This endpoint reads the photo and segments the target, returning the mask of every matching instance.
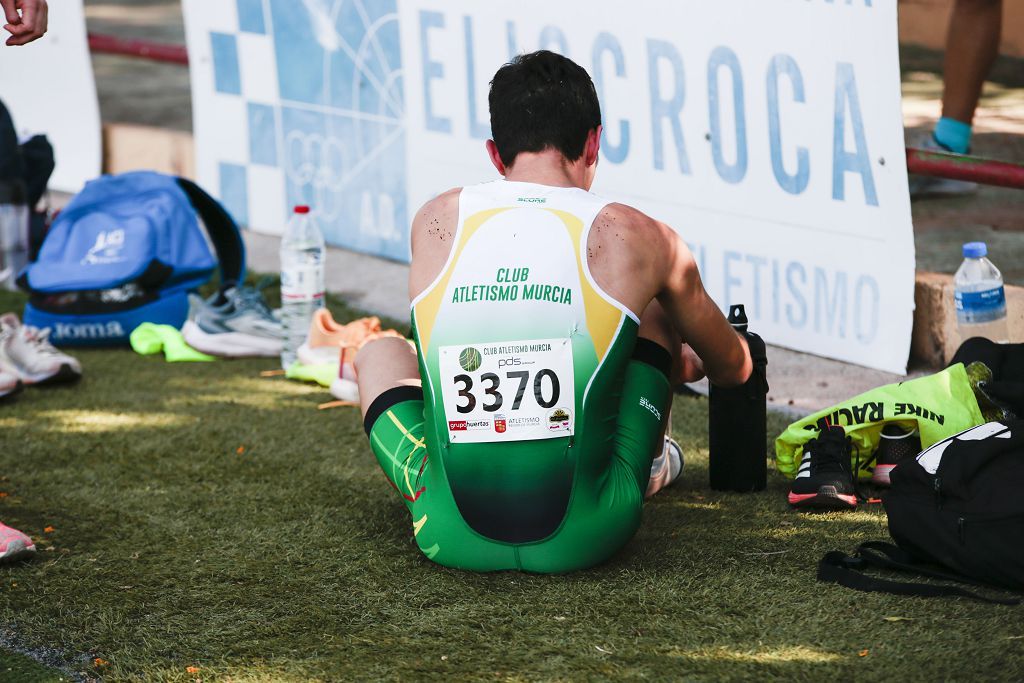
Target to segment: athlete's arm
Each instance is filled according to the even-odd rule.
[[[745,382],[751,371],[752,364],[745,341],[736,334],[703,287],[695,260],[683,241],[671,228],[624,204],[613,203],[606,206],[595,220],[588,241],[588,260],[599,286],[639,316],[653,299],[657,300],[685,344],[674,354],[675,383],[694,381],[706,375],[714,383],[721,386],[734,386]]]
[[[683,338],[700,359],[704,371],[711,383],[721,386],[734,386],[744,383],[751,374],[753,365],[745,339],[736,333],[703,287],[695,259],[683,240],[669,227],[661,223],[656,223],[656,230],[650,243],[654,249],[653,255],[661,267],[655,270],[665,275],[656,297]]]

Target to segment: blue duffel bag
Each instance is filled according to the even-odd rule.
[[[245,272],[245,249],[237,225],[220,204],[192,181],[152,172],[132,172],[114,176],[104,176],[88,183],[56,218],[41,247],[38,258],[21,272],[17,283],[31,295],[24,314],[24,323],[51,330],[51,341],[67,346],[127,344],[131,331],[144,321],[182,327],[188,312],[187,293],[209,281],[219,262],[221,282],[241,282]],[[197,212],[206,228],[205,236],[197,219]]]

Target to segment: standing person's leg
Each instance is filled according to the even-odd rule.
[[[956,153],[966,153],[970,146],[973,119],[985,79],[998,54],[1001,33],[1002,13],[1002,0],[956,0],[949,24],[943,70],[944,86],[941,118],[934,131],[936,142]]]

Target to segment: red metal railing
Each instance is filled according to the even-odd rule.
[[[166,62],[184,65],[189,63],[187,50],[185,46],[174,44],[157,43],[149,41],[124,39],[113,36],[89,33],[88,38],[88,43],[91,50],[96,52],[138,57],[161,62]]]
[[[906,155],[908,172],[921,175],[933,176],[1024,190],[1024,165],[990,160],[971,156],[911,148],[907,148]],[[130,56],[184,65],[189,63],[187,49],[183,45],[158,43],[142,40],[130,40],[108,35],[88,34],[89,48],[97,52]]]
[[[906,151],[908,172],[917,174],[1019,189],[1024,189],[1024,165],[997,161],[966,155],[961,155],[945,152],[908,148]]]

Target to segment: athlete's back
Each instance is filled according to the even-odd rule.
[[[424,381],[427,448],[441,461],[454,498],[465,521],[486,538],[515,543],[538,542],[554,533],[565,517],[581,454],[599,450],[607,461],[618,408],[619,384],[636,340],[639,318],[604,292],[592,279],[585,251],[590,228],[605,202],[584,190],[502,181],[462,189],[459,199],[458,225],[445,267],[413,303],[413,319]]]

